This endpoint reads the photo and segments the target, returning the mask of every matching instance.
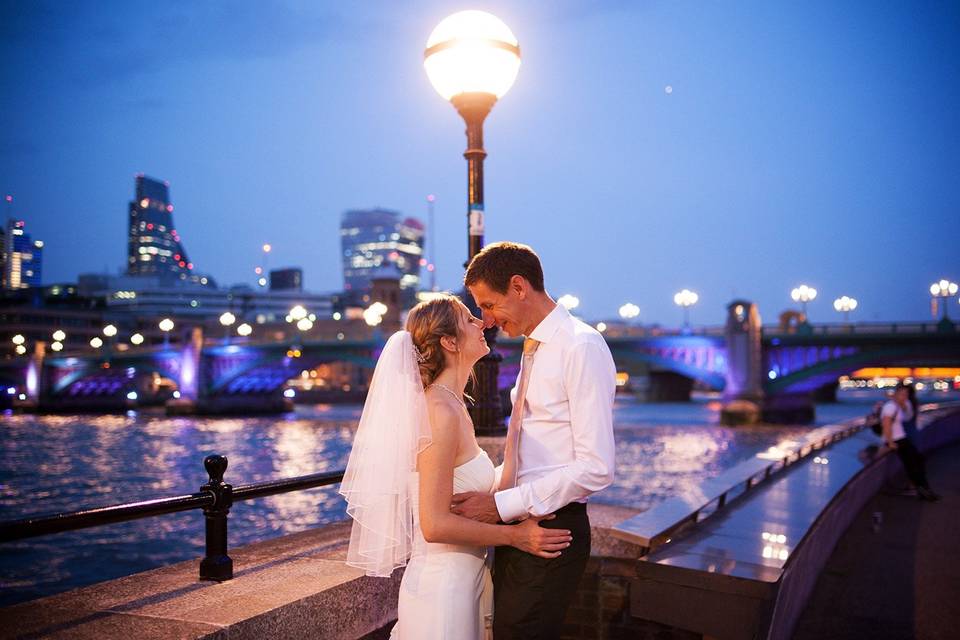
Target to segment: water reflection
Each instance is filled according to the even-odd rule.
[[[316,405],[279,417],[227,418],[168,417],[161,413],[142,412],[113,416],[58,416],[6,415],[0,440],[0,518],[7,519],[194,492],[207,480],[201,460],[214,452],[230,458],[225,480],[237,485],[344,468],[360,413],[360,406]],[[703,403],[647,405],[619,400],[615,412],[617,464],[616,483],[597,497],[598,501],[644,508],[671,496],[698,491],[702,481],[784,441],[798,437],[810,428],[729,428],[716,425],[717,410]],[[203,517],[199,511],[160,517],[0,545],[0,606],[203,555]],[[344,519],[344,505],[336,486],[281,495],[235,504],[230,515],[230,545],[235,546]],[[855,406],[847,417],[866,414],[862,406]]]

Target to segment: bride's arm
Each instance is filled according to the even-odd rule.
[[[418,455],[420,524],[425,539],[429,542],[468,545],[472,546],[509,545],[546,558],[557,557],[562,549],[569,546],[570,534],[568,530],[542,528],[538,519],[531,519],[519,525],[508,526],[482,523],[453,514],[450,510],[456,454],[458,449],[460,416],[454,408],[442,403],[430,403],[430,421],[432,433],[432,443]]]

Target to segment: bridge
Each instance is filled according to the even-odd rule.
[[[746,300],[730,303],[726,325],[679,333],[640,327],[609,331],[606,337],[619,372],[647,381],[644,391],[649,400],[687,400],[694,384],[722,392],[726,406],[721,418],[731,423],[756,421],[805,423],[813,420],[813,393],[835,390],[837,379],[866,366],[960,367],[960,333],[951,324],[885,323],[802,325],[789,329],[762,326],[756,306]],[[134,407],[147,401],[150,382],[158,377],[175,382],[177,399],[169,404],[172,410],[211,412],[279,411],[289,407],[290,400],[283,395],[288,381],[323,364],[342,363],[354,366],[368,380],[384,341],[383,334],[360,340],[243,341],[230,344],[205,338],[198,327],[183,344],[165,348],[132,348],[124,352],[52,354],[40,347],[30,356],[0,362],[0,384],[25,404],[44,410],[113,410]],[[508,388],[515,379],[519,358],[520,341],[501,339],[497,347],[504,357],[500,375],[500,388]]]

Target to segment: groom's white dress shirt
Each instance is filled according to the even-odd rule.
[[[529,515],[540,516],[551,513],[574,501],[584,501],[590,495],[610,485],[613,481],[615,461],[612,412],[616,385],[616,369],[607,344],[595,329],[570,315],[559,303],[528,336],[540,342],[531,367],[520,438],[518,485],[495,493],[496,506],[502,520],[507,523]],[[517,389],[516,385],[510,395],[515,402]],[[502,471],[502,465],[497,470],[497,485]]]

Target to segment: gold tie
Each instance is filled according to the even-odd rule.
[[[518,467],[519,443],[526,396],[534,354],[541,342],[527,337],[523,344],[523,353],[517,393],[510,418],[505,443],[503,472],[501,477],[500,490],[512,488],[517,485]]]

